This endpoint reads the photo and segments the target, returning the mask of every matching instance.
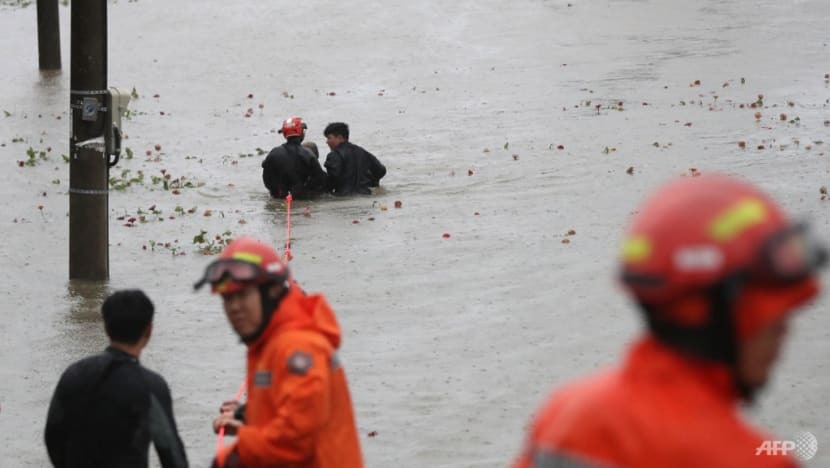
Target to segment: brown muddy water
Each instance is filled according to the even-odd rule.
[[[515,456],[533,410],[553,386],[616,361],[639,327],[637,315],[614,285],[614,263],[623,226],[642,197],[666,178],[695,171],[735,173],[761,185],[828,239],[830,201],[821,200],[820,187],[829,185],[830,93],[829,3],[822,0],[668,0],[385,2],[252,2],[124,0],[109,4],[109,84],[138,92],[124,125],[132,155],[110,172],[116,183],[144,173],[144,180],[110,192],[110,280],[104,284],[68,282],[68,166],[60,155],[68,153],[69,7],[60,7],[64,73],[46,76],[37,71],[36,8],[0,1],[0,199],[3,240],[0,249],[0,442],[3,468],[48,466],[42,433],[49,398],[61,371],[71,362],[106,346],[98,309],[107,292],[124,287],[143,287],[157,304],[156,332],[141,361],[166,377],[172,389],[177,420],[193,467],[207,467],[216,441],[209,424],[221,401],[232,396],[243,375],[244,351],[225,322],[218,299],[191,287],[210,258],[199,253],[193,239],[204,230],[209,238],[252,234],[281,246],[285,239],[285,208],[269,199],[261,185],[258,152],[280,143],[275,127],[283,118],[298,114],[309,122],[310,139],[324,149],[323,127],[340,119],[351,124],[352,141],[377,154],[390,171],[373,197],[295,203],[292,271],[307,290],[327,293],[344,330],[343,358],[349,377],[368,467],[503,467]],[[821,299],[798,318],[774,382],[749,417],[783,439],[808,430],[819,440],[819,451],[808,466],[830,466],[830,420],[825,399],[830,392],[828,299]],[[193,183],[175,193],[152,181],[162,173]],[[749,108],[763,94],[762,106]]]

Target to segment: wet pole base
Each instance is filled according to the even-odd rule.
[[[104,280],[109,279],[108,236],[108,172],[107,159],[103,153],[103,148],[96,146],[79,148],[70,161],[69,218],[69,279]]]

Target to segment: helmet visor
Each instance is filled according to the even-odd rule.
[[[775,283],[782,284],[797,282],[804,279],[815,272],[826,264],[828,255],[826,248],[810,236],[807,224],[802,223],[790,226],[768,238],[762,246],[758,262],[751,271],[751,278],[762,283]]]
[[[258,266],[252,263],[234,259],[219,259],[208,265],[203,276],[198,282],[194,284],[194,289],[200,289],[204,284],[208,283],[214,285],[228,278],[236,282],[242,283],[255,281],[265,276],[263,270]]]

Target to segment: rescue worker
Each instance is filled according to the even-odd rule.
[[[224,427],[227,435],[237,434],[237,441],[217,454],[213,466],[219,468],[247,467],[252,468],[286,466],[312,468],[342,467],[346,468],[363,467],[362,458],[346,376],[336,354],[341,342],[341,332],[332,310],[323,295],[306,295],[290,277],[288,267],[271,247],[251,237],[240,237],[231,242],[214,262],[208,265],[196,288],[209,283],[213,292],[221,294],[225,313],[231,326],[247,347],[247,401],[245,405],[223,405],[222,414],[213,421],[214,432]]]
[[[147,468],[149,444],[153,442],[163,468],[183,468],[189,465],[174,419],[170,391],[162,376],[143,367],[138,360],[151,335],[154,306],[148,297],[140,290],[122,290],[110,295],[102,305],[103,322],[111,343],[104,352],[84,359],[69,366],[60,378],[49,407],[45,431],[45,441],[51,463],[57,468],[97,468],[104,467]]]
[[[286,138],[286,142],[278,147],[273,148],[262,162],[262,176],[264,184],[273,198],[285,198],[290,191],[294,199],[307,199],[324,192],[326,183],[326,175],[313,151],[316,151],[316,145],[311,144],[309,149],[303,142],[307,126],[299,116],[285,119],[279,132]]]
[[[328,124],[324,131],[326,142],[331,151],[328,155],[324,164],[328,175],[328,188],[334,195],[343,196],[355,194],[371,194],[370,187],[378,187],[380,179],[386,175],[386,168],[376,157],[361,147],[349,142],[349,128],[347,124],[340,122]]]
[[[519,468],[616,466],[623,467],[792,467],[796,463],[787,455],[762,452],[764,440],[774,439],[740,419],[737,403],[751,403],[757,391],[767,382],[785,337],[791,313],[818,294],[817,270],[826,262],[826,250],[811,241],[803,224],[793,224],[776,204],[757,188],[733,178],[717,175],[686,178],[671,182],[654,194],[635,215],[622,247],[621,282],[642,310],[649,328],[630,348],[627,356],[618,367],[570,384],[555,392],[535,416],[527,442],[514,466]]]

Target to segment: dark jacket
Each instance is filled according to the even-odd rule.
[[[262,162],[263,174],[262,172],[263,182],[273,197],[278,198],[284,198],[290,191],[294,199],[309,198],[325,190],[326,175],[313,153],[298,142],[287,142],[282,145],[273,149]]]
[[[170,391],[165,381],[160,375],[141,366],[136,358],[110,346],[105,352],[81,360],[68,367],[61,377],[50,404],[45,431],[45,441],[50,459],[56,468],[144,468],[148,466],[149,445],[152,440],[163,468],[186,468],[188,464],[183,444],[178,434],[173,414]]]
[[[325,166],[328,173],[328,186],[333,194],[343,196],[355,193],[364,194],[371,194],[370,187],[377,187],[381,178],[386,175],[386,168],[376,157],[361,147],[345,141],[327,155]]]

